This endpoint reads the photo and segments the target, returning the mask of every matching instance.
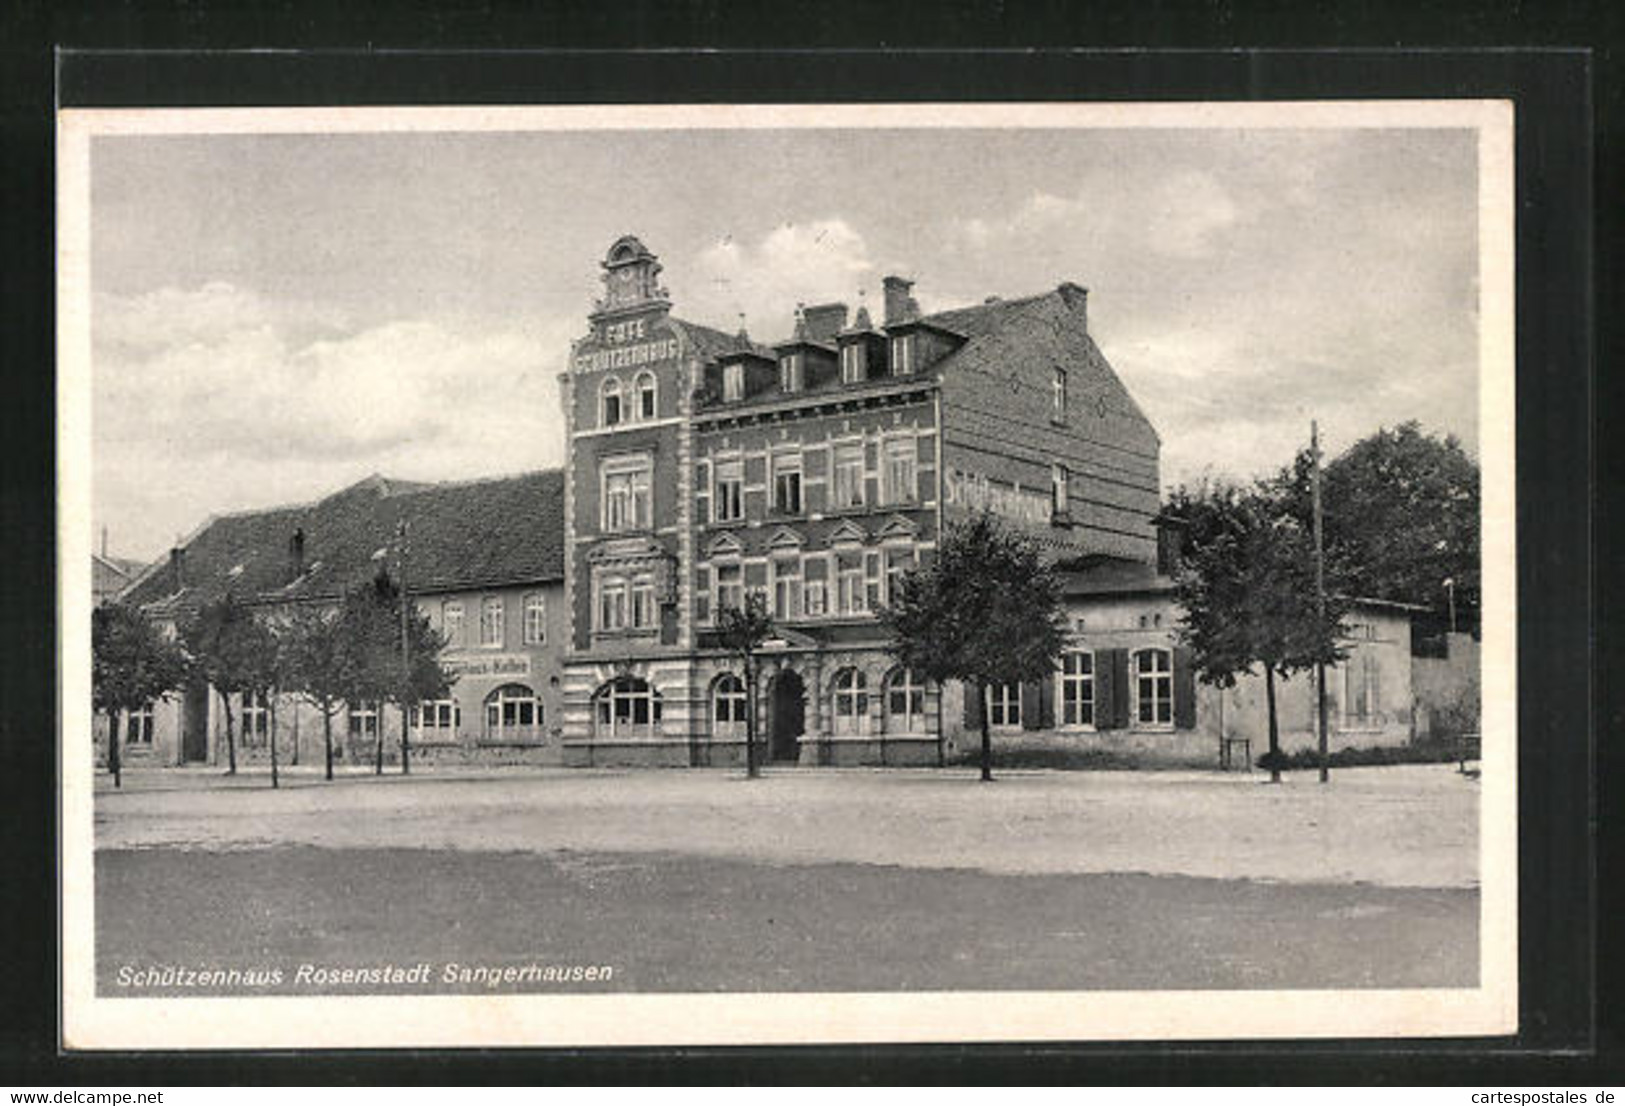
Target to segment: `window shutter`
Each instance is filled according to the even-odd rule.
[[[1039,682],[1040,702],[1039,720],[1041,728],[1048,730],[1056,729],[1056,676],[1051,677]]]
[[[709,621],[710,617],[711,583],[711,569],[707,566],[700,566],[695,569],[695,583],[694,606],[696,620],[703,623]]]
[[[1042,728],[1043,723],[1042,718],[1040,681],[1026,681],[1021,684],[1021,717],[1022,729],[1035,730]]]
[[[1195,675],[1191,652],[1188,648],[1178,647],[1173,652],[1173,707],[1175,727],[1181,729],[1194,729],[1196,724]]]
[[[972,684],[966,681],[963,685],[964,691],[964,726],[966,731],[979,734],[981,730],[984,708],[982,696],[978,694],[977,688]]]
[[[1111,680],[1113,687],[1113,723],[1116,728],[1127,728],[1130,723],[1131,702],[1130,691],[1129,651],[1125,648],[1111,650]]]
[[[1095,655],[1095,705],[1096,727],[1100,729],[1120,729],[1127,726],[1129,710],[1128,678],[1128,653],[1125,648],[1098,650]]]

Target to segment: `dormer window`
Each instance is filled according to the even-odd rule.
[[[622,420],[622,399],[620,382],[614,377],[607,377],[601,385],[600,424],[605,427],[617,426]]]
[[[652,419],[656,416],[657,402],[657,385],[655,375],[651,372],[646,371],[638,375],[636,382],[636,418],[644,420]]]
[[[914,371],[914,335],[908,334],[891,338],[891,371],[893,375],[911,375]]]
[[[779,362],[780,382],[781,390],[787,393],[792,393],[801,391],[803,387],[803,356],[799,353],[790,353],[780,357]]]
[[[866,377],[865,350],[862,342],[852,342],[842,348],[840,354],[842,379],[844,383],[854,383],[862,381]]]
[[[736,401],[744,398],[745,386],[745,370],[743,364],[736,362],[724,366],[722,371],[723,387],[723,397],[725,401]]]

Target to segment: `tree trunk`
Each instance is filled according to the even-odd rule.
[[[756,739],[755,735],[756,713],[756,685],[754,665],[747,655],[745,663],[746,672],[747,710],[746,758],[747,778],[753,779],[758,778],[759,772],[755,753]]]
[[[279,770],[277,746],[278,729],[276,708],[274,698],[271,702],[271,720],[269,737],[270,747],[271,781],[273,789],[279,788]]]
[[[985,683],[978,683],[976,689],[981,704],[980,717],[981,738],[980,777],[983,782],[993,781],[992,768],[990,722]]]
[[[121,788],[121,758],[118,729],[119,712],[115,710],[108,710],[108,717],[109,730],[108,759],[109,769],[113,777],[115,788]]]
[[[402,759],[401,774],[406,775],[410,773],[409,724],[408,708],[403,701],[401,709],[402,733],[400,742]]]
[[[1268,736],[1271,783],[1279,783],[1281,779],[1280,766],[1280,752],[1274,670],[1268,663],[1265,667],[1268,728]]]
[[[324,700],[321,705],[323,716],[323,728],[326,774],[326,779],[330,781],[333,779],[333,747],[331,721],[331,703]]]
[[[230,703],[229,694],[222,691],[221,694],[227,725],[228,767],[227,775],[235,775],[237,770],[235,744],[234,718]]]

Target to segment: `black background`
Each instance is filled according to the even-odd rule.
[[[1358,15],[1273,4],[988,4],[821,6],[736,11],[722,4],[613,4],[547,9],[485,3],[334,5],[288,1],[260,4],[12,3],[0,17],[0,106],[5,144],[0,169],[0,297],[7,323],[0,355],[0,536],[5,549],[0,597],[0,777],[7,791],[0,854],[9,909],[0,959],[0,1084],[39,1088],[106,1083],[763,1082],[1382,1083],[1386,1084],[1622,1083],[1618,1013],[1595,983],[1618,972],[1618,883],[1597,872],[1593,828],[1602,814],[1617,815],[1620,645],[1613,626],[1621,594],[1607,571],[1622,436],[1606,423],[1620,396],[1619,374],[1596,373],[1618,341],[1614,328],[1593,332],[1593,312],[1620,304],[1613,250],[1625,188],[1619,171],[1617,46],[1621,19],[1606,5],[1364,5]],[[1437,98],[1513,98],[1517,108],[1521,1035],[1503,1040],[1376,1042],[1223,1042],[1158,1046],[1036,1045],[537,1052],[59,1055],[56,1028],[52,99],[69,106],[517,103]],[[1057,47],[1066,43],[1121,48],[1091,53]],[[229,47],[283,47],[273,52],[222,54]],[[695,53],[683,47],[736,48],[746,52]],[[797,49],[758,49],[771,36]]]

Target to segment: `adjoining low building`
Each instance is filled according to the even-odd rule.
[[[211,519],[132,585],[121,599],[141,607],[170,635],[205,605],[229,593],[250,608],[271,616],[300,605],[335,605],[345,591],[386,569],[398,579],[401,568],[400,523],[406,523],[405,573],[409,594],[449,641],[442,660],[459,677],[446,700],[422,703],[408,715],[415,755],[428,759],[552,762],[559,760],[560,652],[566,625],[562,601],[562,472],[552,470],[494,479],[424,485],[371,477],[313,504],[225,515]],[[224,764],[226,719],[220,696],[200,682],[148,709],[125,747],[131,764]],[[323,725],[318,709],[294,695],[268,700],[233,696],[239,761],[267,760],[273,727],[284,763],[314,762],[323,756]],[[335,745],[344,761],[369,763],[381,729],[388,761],[399,762],[400,711],[371,704],[347,704],[334,718]]]

